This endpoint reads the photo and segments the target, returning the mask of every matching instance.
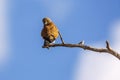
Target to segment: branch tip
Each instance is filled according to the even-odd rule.
[[[111,50],[109,42],[106,40],[106,48],[109,50]]]
[[[85,41],[84,43],[84,40],[81,41],[77,44],[84,45]]]
[[[103,52],[111,54],[120,60],[120,54],[112,49],[110,46],[109,42],[107,40],[106,43],[106,48],[97,48],[90,46],[84,44],[84,41],[79,42],[81,43],[75,44],[64,43],[56,44],[49,44],[45,46],[44,44],[42,47],[42,48],[46,48],[49,49],[51,47],[71,47],[69,48],[77,47],[81,48],[85,50],[88,50],[96,52]]]

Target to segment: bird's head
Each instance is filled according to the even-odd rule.
[[[42,19],[44,25],[46,25],[52,22],[50,18],[46,17]]]

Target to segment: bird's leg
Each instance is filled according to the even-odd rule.
[[[62,37],[60,33],[61,32],[58,32],[61,40],[62,44],[64,44],[63,38]]]

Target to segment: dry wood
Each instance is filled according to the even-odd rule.
[[[46,46],[48,47],[44,46],[43,47],[43,48],[52,47],[63,47],[76,48],[74,47],[85,49],[83,50],[88,50],[96,52],[100,52],[101,53],[102,52],[111,54],[120,60],[120,54],[112,49],[110,46],[109,42],[107,40],[106,43],[106,48],[98,48],[90,46],[88,46],[84,44],[70,44],[66,43],[62,44],[64,43],[60,44],[50,44]]]

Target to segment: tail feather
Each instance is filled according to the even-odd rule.
[[[49,49],[49,46],[47,46],[51,43],[49,41],[45,40],[44,41],[44,46],[48,48],[46,49]]]

